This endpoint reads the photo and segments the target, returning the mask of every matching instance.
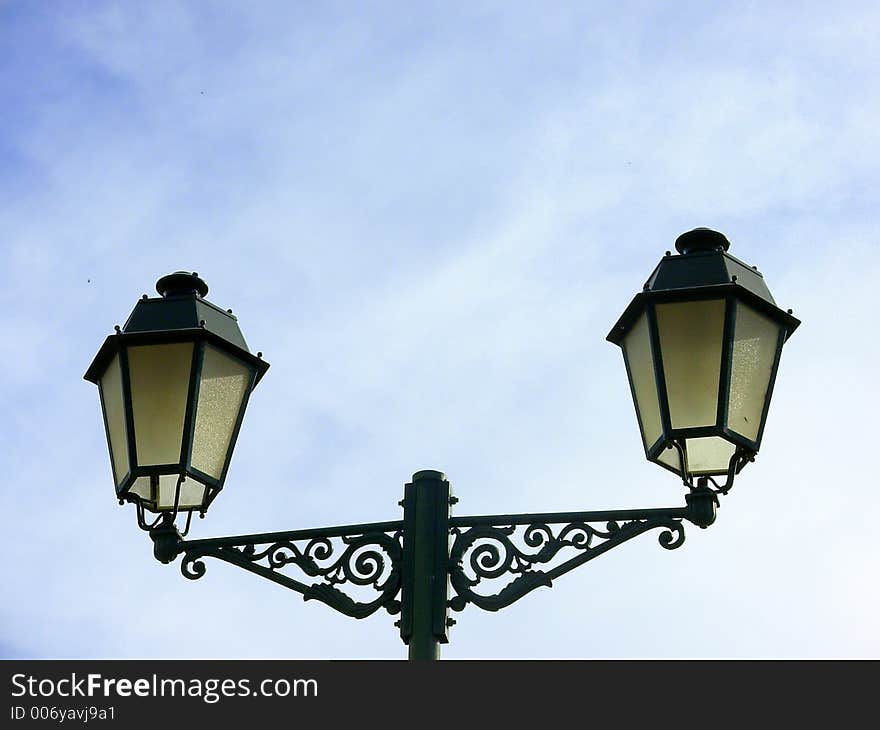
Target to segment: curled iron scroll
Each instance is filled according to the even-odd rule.
[[[556,531],[548,524],[537,522],[525,526],[517,537],[518,526],[477,525],[465,530],[453,529],[456,535],[450,555],[450,580],[454,594],[450,602],[450,608],[461,612],[469,602],[487,611],[497,611],[509,605],[538,587],[551,586],[554,579],[648,530],[661,529],[658,539],[661,546],[670,550],[680,547],[686,539],[681,519],[663,517],[621,522],[610,520],[602,528],[583,522],[570,522]],[[495,594],[479,593],[478,589],[484,581],[494,581],[510,575],[511,580]],[[566,549],[574,555],[550,566]]]
[[[205,557],[213,557],[253,572],[300,593],[305,600],[318,600],[351,617],[363,619],[383,607],[392,615],[401,611],[397,595],[400,589],[401,539],[399,534],[371,533],[362,535],[335,538],[321,537],[300,541],[281,540],[264,546],[252,543],[232,546],[203,544],[185,550],[180,572],[188,579],[197,580],[206,574]],[[356,599],[343,590],[347,586],[372,589],[379,594],[374,599],[366,601]],[[281,572],[289,566],[297,567],[308,578],[321,579],[310,584]]]

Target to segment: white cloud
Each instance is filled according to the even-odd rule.
[[[3,577],[21,599],[0,607],[0,649],[32,656],[402,656],[403,649],[387,614],[357,623],[232,567],[215,564],[194,584],[154,560],[128,509],[114,508],[96,395],[80,377],[102,339],[162,273],[184,267],[204,274],[214,302],[234,308],[253,351],[263,350],[272,367],[253,397],[226,488],[196,537],[396,518],[404,480],[421,467],[445,469],[459,497],[458,514],[674,505],[684,500],[677,480],[644,461],[619,354],[603,336],[678,233],[701,224],[729,234],[735,255],[760,266],[781,305],[805,321],[787,348],[761,456],[741,476],[711,530],[689,530],[685,547],[667,554],[650,535],[616,550],[496,615],[469,609],[459,618],[447,656],[877,656],[876,550],[868,518],[878,503],[871,488],[875,342],[871,291],[877,276],[875,99],[871,95],[876,10],[852,5],[832,16],[817,4],[799,13],[700,7],[683,28],[675,10],[623,4],[611,11],[560,4],[551,12],[522,6],[415,9],[392,4],[368,13],[225,8],[211,15],[196,5],[106,3],[53,16],[54,25],[21,25],[33,59],[6,91],[19,115],[0,125],[11,162],[0,173],[0,263],[4,367],[0,403],[10,416],[1,441],[0,510],[15,517]]]

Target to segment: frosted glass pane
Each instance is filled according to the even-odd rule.
[[[693,302],[658,304],[656,308],[659,338],[669,405],[672,429],[716,425],[725,305],[724,299]]]
[[[656,460],[674,469],[676,472],[681,473],[680,457],[677,449],[674,448],[670,449],[662,449]]]
[[[156,477],[138,477],[129,492],[142,498],[148,508],[155,510],[173,510],[174,500],[179,475],[173,474]],[[201,506],[204,500],[205,486],[188,477],[182,482],[179,503],[179,509],[197,508]],[[157,489],[154,491],[151,485],[151,479],[157,480]]]
[[[190,478],[186,478],[181,486],[180,503],[180,508],[201,507],[204,501],[206,486]]]
[[[653,359],[651,352],[649,332],[646,315],[643,313],[623,341],[623,347],[630,371],[634,398],[637,404],[637,410],[641,425],[646,449],[652,446],[659,438],[662,431]]]
[[[100,383],[111,453],[111,457],[116,485],[120,484],[129,470],[129,461],[127,440],[128,436],[124,410],[120,359],[118,353],[113,359],[102,377]]]
[[[193,441],[192,466],[216,479],[220,479],[234,429],[243,400],[251,382],[251,370],[242,363],[226,355],[210,345],[206,345],[202,370]]]
[[[144,501],[149,502],[153,500],[151,492],[150,477],[138,477],[130,489],[128,493],[138,496]]]
[[[185,478],[181,484],[181,488],[178,506],[182,509],[201,506],[203,500],[205,488],[203,485],[191,478]],[[162,475],[159,479],[158,509],[163,510],[173,509],[176,488],[180,475]]]
[[[727,472],[730,459],[736,448],[734,444],[719,437],[687,438],[686,447],[689,473],[693,475],[710,474],[722,474]]]
[[[128,352],[137,459],[139,465],[175,464],[180,462],[182,439],[192,360],[193,342],[129,347]]]
[[[728,415],[729,428],[752,441],[757,439],[779,339],[779,327],[769,319],[746,305],[738,302],[737,307],[732,360],[731,388]]]

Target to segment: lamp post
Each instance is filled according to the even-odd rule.
[[[400,618],[396,623],[411,659],[436,659],[454,621],[449,614],[470,604],[494,612],[638,535],[657,529],[661,546],[671,550],[684,544],[684,519],[704,529],[715,521],[719,494],[727,494],[739,472],[759,451],[782,347],[800,321],[777,307],[758,271],[728,254],[729,242],[719,233],[700,227],[676,239],[677,256],[668,251],[606,338],[621,347],[647,459],[677,474],[687,488],[684,507],[555,513],[451,516],[455,499],[444,473],[430,470],[417,471],[404,489],[403,520],[187,541],[194,511],[203,517],[222,487],[250,394],[270,366],[250,353],[233,314],[206,301],[208,287],[196,273],[176,272],[157,281],[158,297],[139,300],[125,325],[106,339],[84,377],[98,385],[117,499],[135,504],[139,526],[151,535],[156,559],[168,564],[182,554],[182,575],[195,580],[206,574],[204,558],[212,557],[243,568],[357,619],[383,609]],[[299,579],[287,574],[288,567],[299,571]]]

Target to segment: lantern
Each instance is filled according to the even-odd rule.
[[[250,393],[269,366],[261,358],[250,353],[231,310],[223,310],[204,299],[209,287],[195,273],[177,272],[159,279],[156,286],[161,297],[140,299],[123,327],[106,339],[85,375],[85,380],[98,384],[116,492],[119,501],[137,503],[140,517],[144,509],[156,513],[205,512],[223,486]]]
[[[650,460],[681,475],[687,483],[695,476],[721,475],[753,458],[759,450],[783,345],[801,322],[778,307],[757,269],[728,254],[729,243],[723,234],[702,227],[679,236],[675,244],[679,256],[667,253],[606,338],[622,348],[646,456]]]

